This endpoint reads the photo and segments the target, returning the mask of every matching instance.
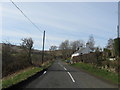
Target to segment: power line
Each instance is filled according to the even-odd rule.
[[[15,7],[25,16],[25,18],[29,19],[27,20],[30,21],[31,24],[36,27],[39,31],[43,33],[36,24],[35,26],[35,23],[31,21],[33,20],[30,20],[30,18],[28,18],[28,17],[17,5],[11,0],[10,0]]]
[[[42,33],[43,33],[43,31],[39,29],[39,27],[33,22],[32,21],[29,17],[28,19],[28,17],[17,5],[11,0],[10,0],[15,7],[22,13],[25,18],[27,18],[30,23],[35,27]],[[47,40],[50,46],[51,46],[49,41]]]

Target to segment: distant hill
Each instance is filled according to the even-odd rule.
[[[10,45],[12,49],[13,50],[17,52],[21,52],[23,50],[21,46],[15,45],[10,44]],[[0,44],[0,52],[2,52],[2,47],[4,46],[9,44],[1,43]],[[33,53],[38,53],[42,51],[39,50],[33,49]]]

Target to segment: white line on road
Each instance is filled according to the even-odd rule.
[[[68,70],[64,67],[62,67],[66,70]]]
[[[67,72],[72,80],[74,82],[75,82],[74,78],[72,76],[69,72]]]
[[[58,63],[62,68],[63,66],[63,65],[59,63]]]
[[[43,74],[46,74],[46,72],[45,70]]]
[[[69,72],[67,72],[68,74],[72,80],[74,82],[75,82],[74,78],[72,76]],[[62,67],[67,71],[67,70],[62,64],[58,63],[61,67]]]

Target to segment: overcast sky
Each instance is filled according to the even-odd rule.
[[[86,43],[90,35],[93,35],[95,42],[96,46],[105,47],[109,38],[116,38],[117,33],[116,27],[118,23],[118,3],[116,2],[78,2],[74,3],[70,2],[57,2],[29,2],[15,2],[20,9],[39,27],[41,31],[40,31],[33,26],[21,13],[12,3],[8,2],[5,3],[2,3],[2,31],[3,29],[2,36],[2,41],[8,41],[15,44],[19,44],[21,42],[21,38],[30,37],[32,37],[34,41],[34,48],[39,49],[41,50],[42,46],[42,33],[45,29],[46,33],[46,36],[45,49],[50,49],[48,48],[52,45],[56,45],[58,46],[62,41],[67,40],[71,40],[69,41],[76,40],[84,40]]]

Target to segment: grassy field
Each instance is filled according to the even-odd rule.
[[[71,66],[77,67],[89,72],[104,79],[108,80],[114,83],[115,84],[120,84],[120,77],[118,77],[118,74],[111,72],[108,71],[104,69],[99,69],[90,64],[82,63],[76,63],[71,65]]]
[[[41,67],[30,67],[15,73],[6,77],[2,79],[2,88],[6,88],[15,84],[17,84],[17,83],[27,79],[29,77],[36,74],[36,73],[41,71],[46,68],[50,66],[53,62],[51,62],[49,63],[42,64],[44,65]]]

